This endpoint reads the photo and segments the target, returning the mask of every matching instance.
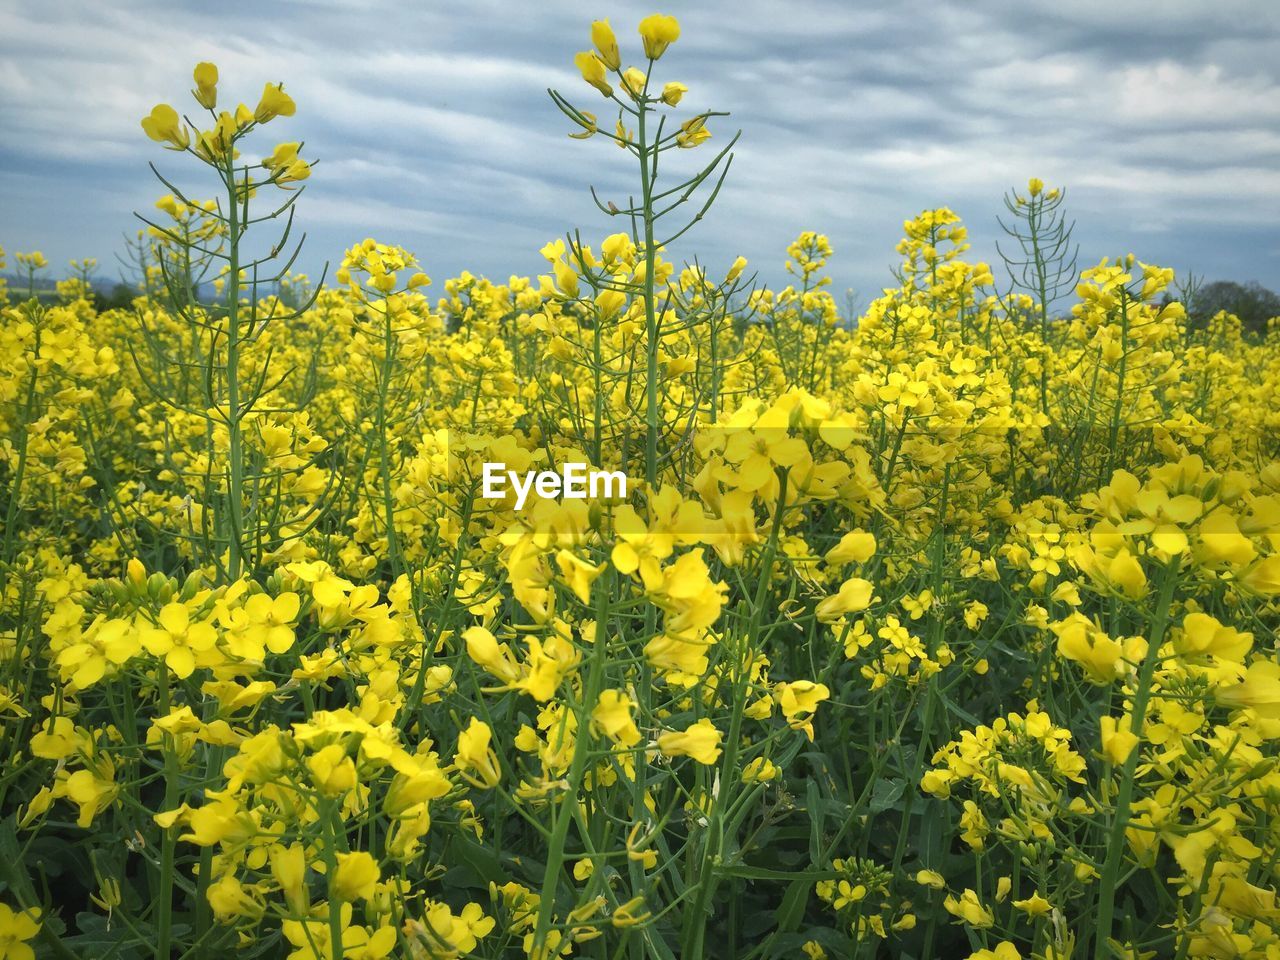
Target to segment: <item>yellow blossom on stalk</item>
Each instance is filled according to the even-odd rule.
[[[27,943],[38,935],[41,929],[41,911],[37,908],[20,911],[16,911],[6,903],[0,903],[0,959],[5,960],[34,960],[35,954],[33,948]]]
[[[289,183],[306,179],[310,174],[310,165],[298,155],[299,143],[290,142],[277,145],[270,157],[264,159],[262,163],[265,168],[272,171],[272,182],[282,187]]]
[[[173,107],[166,104],[158,104],[152,110],[150,114],[141,121],[142,128],[150,139],[166,144],[168,149],[183,151],[190,145],[190,135]]]
[[[1241,575],[1240,582],[1250,590],[1264,597],[1272,597],[1280,595],[1280,554],[1273,554],[1253,566]]]
[[[812,720],[819,703],[830,698],[830,691],[826,685],[807,680],[802,680],[789,683],[779,683],[775,685],[774,696],[790,728],[804,731],[811,742],[814,736]]]
[[[635,67],[629,67],[622,75],[622,84],[628,95],[634,100],[638,100],[646,88],[648,76],[641,70]]]
[[[345,748],[340,744],[330,744],[306,759],[307,766],[312,776],[312,780],[318,792],[324,796],[335,797],[342,796],[355,787],[358,777],[352,758],[346,755]]]
[[[969,954],[967,960],[1022,960],[1023,956],[1014,943],[1008,940],[999,942],[993,949],[981,949]]]
[[[266,650],[278,655],[290,649],[295,641],[294,622],[300,610],[300,599],[297,593],[285,592],[274,598],[262,592],[249,597],[242,606],[230,613],[227,643],[232,653],[250,660],[260,660]]]
[[[843,583],[836,594],[821,601],[816,608],[816,615],[821,622],[832,622],[839,619],[849,613],[865,610],[871,602],[874,586],[867,580],[854,576]]]
[[[582,603],[587,604],[591,603],[591,584],[604,570],[607,564],[603,563],[592,565],[571,551],[561,550],[556,557],[556,562],[563,579]]]
[[[635,746],[642,737],[632,718],[634,704],[624,692],[616,690],[606,690],[601,692],[597,703],[592,712],[593,723],[606,735],[625,747]]]
[[[1038,893],[1034,893],[1031,897],[1025,899],[1012,901],[1013,907],[1032,917],[1038,917],[1049,913],[1052,909],[1052,904]]]
[[[711,134],[706,125],[707,118],[703,116],[698,116],[682,122],[680,130],[676,137],[677,146],[681,148],[692,148],[697,146],[710,138]]]
[[[658,750],[667,757],[689,756],[697,762],[706,765],[714,764],[720,758],[722,734],[709,719],[703,718],[687,727],[683,732],[670,731],[660,734],[657,741]]]
[[[834,565],[841,565],[853,562],[864,563],[874,555],[876,547],[876,540],[874,535],[863,530],[854,530],[844,535],[839,542],[826,553],[824,558],[827,563]]]
[[[69,756],[76,748],[76,730],[74,722],[68,716],[50,717],[31,737],[30,749],[33,756],[49,760],[61,760]]]
[[[495,927],[495,920],[485,915],[479,903],[469,903],[456,915],[447,904],[427,900],[421,919],[411,918],[405,922],[404,929],[409,949],[409,955],[413,960],[470,956],[477,949],[478,941],[488,935]]]
[[[1147,641],[1140,637],[1113,639],[1082,614],[1074,613],[1066,619],[1051,624],[1050,628],[1058,637],[1057,651],[1065,658],[1078,662],[1085,670],[1086,676],[1092,683],[1107,684],[1123,677],[1140,663],[1146,654]]]
[[[217,631],[211,624],[204,622],[191,623],[190,612],[184,604],[177,602],[169,602],[158,612],[157,625],[141,627],[141,644],[151,654],[161,657],[179,679],[186,679],[194,672],[200,656],[213,648],[217,641]]]
[[[605,63],[595,53],[588,51],[575,53],[574,61],[584,80],[600,92],[603,96],[608,97],[612,95],[612,88],[607,79],[607,71]]]
[[[926,869],[918,871],[915,878],[916,882],[920,885],[939,890],[944,889],[946,885],[944,877],[936,871]]]
[[[337,865],[330,887],[332,897],[345,901],[371,898],[380,877],[380,871],[377,863],[369,853],[363,850],[336,854]]]
[[[607,19],[603,20],[593,21],[591,25],[591,39],[601,60],[609,70],[618,70],[621,64],[619,51],[616,37]]]
[[[995,921],[994,916],[990,910],[982,904],[976,892],[971,889],[965,889],[960,897],[948,896],[944,901],[944,908],[961,922],[976,929],[985,929],[994,925]]]
[[[745,783],[759,783],[771,781],[780,776],[782,771],[776,764],[764,757],[757,757],[748,763],[743,770],[742,778]]]
[[[211,163],[225,163],[228,157],[232,157],[235,152],[234,144],[239,131],[239,127],[234,117],[224,110],[218,117],[213,128],[199,133],[197,137],[195,149],[200,156]]]
[[[646,57],[652,60],[660,58],[670,44],[675,42],[680,37],[680,27],[676,18],[668,15],[654,14],[643,18],[640,22],[638,29],[642,39]]]
[[[112,669],[122,665],[142,651],[140,633],[133,623],[120,619],[95,621],[82,635],[81,640],[58,651],[56,659],[63,677],[83,690],[98,682]]]
[[[645,901],[643,896],[637,896],[615,908],[610,921],[615,927],[624,928],[646,923],[652,916],[652,912],[645,908]]]
[[[270,853],[270,865],[272,875],[280,887],[290,908],[299,913],[303,912],[307,904],[307,894],[305,879],[307,866],[305,851],[301,844],[295,843],[288,847],[278,846],[273,847]]]
[[[1219,703],[1236,708],[1248,708],[1259,717],[1271,720],[1280,720],[1280,664],[1270,660],[1259,659],[1251,662],[1241,682],[1220,686],[1213,695]]]
[[[113,778],[114,770],[109,761],[103,760],[94,767],[78,770],[68,776],[64,786],[66,797],[79,807],[77,825],[83,829],[89,828],[96,816],[109,808],[119,792],[119,786]]]
[[[1138,737],[1129,730],[1130,722],[1128,716],[1121,721],[1111,716],[1100,717],[1102,751],[1108,762],[1115,765],[1123,765],[1138,743]]]
[[[253,113],[254,120],[259,123],[266,123],[279,116],[291,117],[296,111],[296,106],[292,98],[284,92],[282,84],[267,83],[264,87],[262,95]]]
[[[669,106],[676,106],[688,91],[688,87],[682,83],[672,81],[665,83],[661,93],[661,98],[662,102]]]
[[[1241,632],[1223,624],[1210,615],[1199,612],[1192,612],[1185,617],[1174,641],[1175,648],[1184,656],[1197,656],[1210,655],[1221,660],[1242,663],[1253,645],[1252,633]]]
[[[496,786],[501,778],[497,755],[490,745],[493,736],[489,725],[473,717],[467,729],[459,734],[457,753],[454,762],[462,776],[475,786],[486,789]]]
[[[217,95],[218,71],[216,65],[208,62],[201,62],[196,65],[193,73],[196,89],[193,94],[199,104],[207,109],[213,110],[216,106]]]

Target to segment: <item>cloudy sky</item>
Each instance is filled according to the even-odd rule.
[[[831,236],[835,292],[855,288],[863,301],[887,283],[902,220],[929,206],[949,205],[970,224],[975,259],[993,257],[1001,192],[1033,175],[1066,187],[1084,264],[1118,252],[1218,279],[1255,280],[1280,290],[1280,4],[1270,0],[907,2],[891,5],[809,0],[664,0],[663,11],[679,16],[684,34],[658,65],[657,80],[680,80],[691,87],[682,108],[731,110],[714,128],[717,143],[743,130],[733,170],[714,212],[670,252],[721,267],[743,253],[771,284],[782,279],[783,248],[803,228]],[[622,201],[634,176],[627,157],[602,139],[576,142],[544,91],[556,86],[590,111],[603,104],[572,67],[573,52],[587,48],[590,19],[610,17],[628,58],[641,59],[635,23],[654,6],[606,0],[591,5],[560,0],[380,3],[346,0],[277,3],[71,2],[29,4],[0,0],[0,243],[9,251],[41,248],[59,269],[71,257],[92,256],[109,265],[135,210],[146,210],[161,192],[145,165],[152,159],[195,195],[207,192],[207,171],[145,139],[137,122],[158,100],[189,108],[190,70],[199,59],[218,63],[222,100],[255,102],[265,81],[283,80],[299,111],[262,131],[264,153],[278,140],[306,140],[306,155],[321,158],[298,214],[310,236],[302,265],[313,271],[365,235],[408,246],[437,281],[466,269],[501,278],[543,270],[538,247],[576,225],[595,239],[623,228],[596,212],[586,186]]]

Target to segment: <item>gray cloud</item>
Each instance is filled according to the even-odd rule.
[[[902,220],[929,206],[950,205],[969,223],[975,259],[993,257],[1001,192],[1033,175],[1067,186],[1085,262],[1130,251],[1146,261],[1280,287],[1280,7],[1265,0],[1115,4],[1107,0],[871,4],[739,0],[666,6],[681,18],[684,35],[659,65],[659,77],[689,84],[688,106],[731,110],[712,143],[744,130],[732,173],[715,212],[670,252],[724,266],[741,252],[772,282],[782,281],[783,248],[800,229],[821,229],[833,238],[835,286],[872,294],[887,283]],[[498,277],[540,271],[539,245],[575,226],[596,237],[621,229],[594,209],[586,185],[622,201],[634,181],[628,158],[603,140],[569,141],[569,124],[546,99],[545,87],[557,86],[589,111],[600,101],[571,66],[593,16],[609,16],[625,49],[639,58],[634,23],[652,8],[628,2],[588,9],[567,0],[522,6],[490,0],[444,8],[368,2],[227,3],[184,7],[152,0],[115,5],[80,3],[0,8],[0,242],[11,250],[41,248],[56,264],[88,254],[105,262],[161,191],[145,168],[151,159],[200,195],[199,171],[143,138],[137,122],[156,101],[184,102],[196,60],[219,63],[223,99],[255,101],[264,81],[284,80],[300,106],[297,117],[275,121],[263,136],[306,140],[308,156],[321,157],[298,216],[310,236],[303,263],[311,272],[366,235],[409,246],[438,281],[465,269]],[[686,168],[706,153],[677,158]]]

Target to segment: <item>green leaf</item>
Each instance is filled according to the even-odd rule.
[[[803,919],[809,895],[814,884],[813,880],[801,879],[791,883],[776,912],[778,930],[782,932],[793,932],[799,927]]]
[[[902,796],[906,785],[904,780],[895,778],[877,780],[873,787],[871,796],[869,800],[869,810],[873,813],[881,813],[894,808]]]

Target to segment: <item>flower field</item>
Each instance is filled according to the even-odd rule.
[[[1016,258],[993,266],[970,259],[962,221],[945,208],[908,219],[886,290],[853,317],[829,293],[827,238],[807,231],[785,249],[789,287],[765,288],[749,264],[698,261],[696,227],[732,182],[730,121],[683,105],[678,22],[655,14],[620,38],[601,20],[575,62],[586,84],[552,96],[547,118],[635,176],[631,198],[597,196],[600,218],[546,244],[542,277],[428,279],[431,259],[370,239],[349,248],[322,282],[290,273],[310,191],[326,189],[305,144],[280,140],[300,104],[273,82],[253,107],[227,105],[254,81],[198,64],[190,97],[144,117],[163,193],[131,251],[140,284],[131,307],[95,309],[87,262],[48,299],[33,296],[42,255],[10,255],[27,284],[0,286],[0,738],[0,960],[527,958],[1280,958],[1280,659],[1280,324],[1250,332],[1228,313],[1193,323],[1172,271],[1126,255],[1080,270],[1069,260],[1065,193],[1033,179],[1006,198]],[[626,477],[626,489],[580,497],[486,491],[486,463],[523,475],[574,463]]]

